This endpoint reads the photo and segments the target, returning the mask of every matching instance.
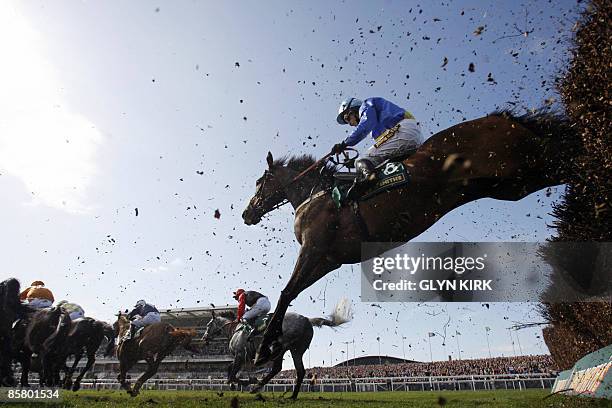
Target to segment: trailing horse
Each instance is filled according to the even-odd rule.
[[[85,317],[71,322],[70,328],[60,357],[61,365],[65,371],[65,376],[63,382],[64,388],[76,391],[80,389],[80,383],[83,377],[95,362],[95,354],[105,338],[108,342],[104,355],[111,356],[114,347],[115,333],[112,326],[105,322],[96,320],[92,318]],[[84,353],[87,358],[86,364],[82,369],[73,384],[72,380],[72,375]],[[70,355],[74,355],[74,361],[71,367],[65,367],[66,360]]]
[[[257,224],[264,215],[288,200],[296,211],[294,225],[295,236],[301,247],[291,278],[281,293],[273,318],[265,332],[256,363],[263,363],[269,358],[269,345],[281,332],[281,323],[288,306],[302,291],[330,272],[345,264],[362,262],[361,242],[389,242],[388,249],[410,240],[424,231],[450,211],[464,204],[482,198],[516,201],[538,190],[564,183],[564,166],[572,156],[576,135],[563,118],[544,112],[517,117],[507,112],[500,112],[451,127],[432,136],[411,156],[403,160],[403,165],[410,171],[409,182],[398,188],[338,208],[328,192],[335,182],[330,167],[323,167],[320,172],[304,172],[316,163],[311,156],[294,157],[289,159],[274,160],[270,152],[267,158],[268,168],[256,184],[256,192],[242,215],[247,226]]]
[[[320,327],[324,326],[336,327],[350,320],[351,316],[349,304],[345,301],[340,301],[330,318],[319,317],[315,318],[308,318],[295,313],[287,313],[284,317],[282,324],[282,335],[276,339],[281,347],[272,359],[272,370],[264,376],[250,392],[259,392],[282,368],[283,355],[290,350],[296,371],[296,380],[291,398],[296,399],[301,387],[302,382],[305,375],[305,371],[302,359],[303,355],[310,345],[313,335],[313,326]],[[252,366],[252,362],[256,354],[256,348],[261,338],[257,337],[248,342],[248,332],[243,329],[243,323],[235,322],[233,314],[225,316],[217,315],[213,311],[211,319],[207,324],[205,333],[202,338],[206,344],[215,337],[223,334],[229,341],[229,349],[235,358],[228,368],[228,383],[232,384],[236,383],[243,384],[237,377],[238,372],[245,367]]]
[[[40,360],[39,379],[40,385],[54,386],[59,384],[58,370],[60,366],[60,357],[70,326],[70,316],[59,308],[55,308],[37,310],[29,309],[28,313],[15,326],[12,346],[14,358],[20,362],[22,370],[21,385],[25,387],[29,386],[28,381],[28,376],[34,354]]]
[[[190,343],[192,339],[196,334],[195,330],[176,328],[169,323],[160,322],[145,327],[139,335],[121,342],[117,349],[117,356],[119,360],[120,370],[118,377],[121,386],[133,397],[137,396],[143,384],[156,373],[162,360],[171,353],[179,345],[192,352],[199,353]],[[137,380],[132,388],[127,380],[127,373],[139,360],[145,360],[147,364],[147,369]],[[127,316],[119,313],[117,321],[113,325],[116,337],[123,338],[130,325],[130,321]]]
[[[29,312],[29,308],[19,301],[20,285],[17,279],[11,278],[4,281],[0,282],[0,386],[11,386],[15,385],[15,381],[12,370],[12,359],[15,354],[15,350],[13,350],[13,332],[12,328],[13,324],[20,316],[24,316]]]

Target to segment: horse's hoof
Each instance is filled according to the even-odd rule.
[[[76,383],[72,386],[72,391],[75,392],[77,392],[80,388],[80,384]]]

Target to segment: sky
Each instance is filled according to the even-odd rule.
[[[577,11],[574,1],[534,2],[278,2],[175,2],[7,1],[0,3],[0,47],[4,52],[0,71],[0,209],[0,245],[4,250],[2,278],[18,277],[24,285],[41,278],[58,298],[81,303],[88,315],[110,321],[114,313],[143,298],[161,308],[232,304],[231,292],[239,287],[262,291],[275,303],[291,272],[299,247],[293,234],[293,211],[286,206],[272,213],[256,226],[244,226],[241,215],[265,166],[266,153],[323,155],[348,132],[335,123],[336,110],[342,98],[382,96],[406,108],[421,122],[425,137],[462,121],[480,117],[498,108],[530,109],[559,102],[552,83],[568,59],[567,44]],[[343,328],[317,330],[305,362],[307,367],[342,362],[349,341],[349,357],[379,353],[424,361],[458,357],[457,340],[463,359],[489,356],[484,327],[488,326],[491,355],[536,354],[547,353],[539,327],[510,333],[507,328],[517,322],[542,321],[533,304],[361,303],[359,265],[346,266],[332,273],[301,294],[290,309],[309,316],[328,314],[337,300],[345,295],[353,301],[354,319]],[[425,241],[541,241],[553,236],[551,206],[560,200],[564,188],[556,187],[513,203],[484,199],[454,210],[414,240]],[[427,332],[441,333],[450,317],[445,344],[439,334],[431,339],[431,357]]]

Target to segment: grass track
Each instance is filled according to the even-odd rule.
[[[495,391],[397,392],[340,393],[301,393],[296,403],[277,393],[265,393],[260,396],[237,392],[229,392],[219,393],[211,391],[145,391],[135,398],[129,397],[125,392],[113,391],[81,391],[77,393],[65,392],[62,403],[12,404],[1,404],[4,406],[75,407],[232,407],[232,399],[237,398],[238,407],[273,407],[282,406],[299,408],[304,407],[380,407],[384,408],[405,407],[491,407],[509,407],[549,408],[556,407],[570,408],[595,407],[612,407],[612,401],[598,400],[558,395],[543,399],[549,392],[541,390],[513,391]]]

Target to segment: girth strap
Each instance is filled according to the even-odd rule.
[[[352,209],[355,216],[361,232],[361,240],[364,241],[368,241],[370,236],[369,231],[365,222],[361,214],[358,201],[352,201],[351,204]]]

